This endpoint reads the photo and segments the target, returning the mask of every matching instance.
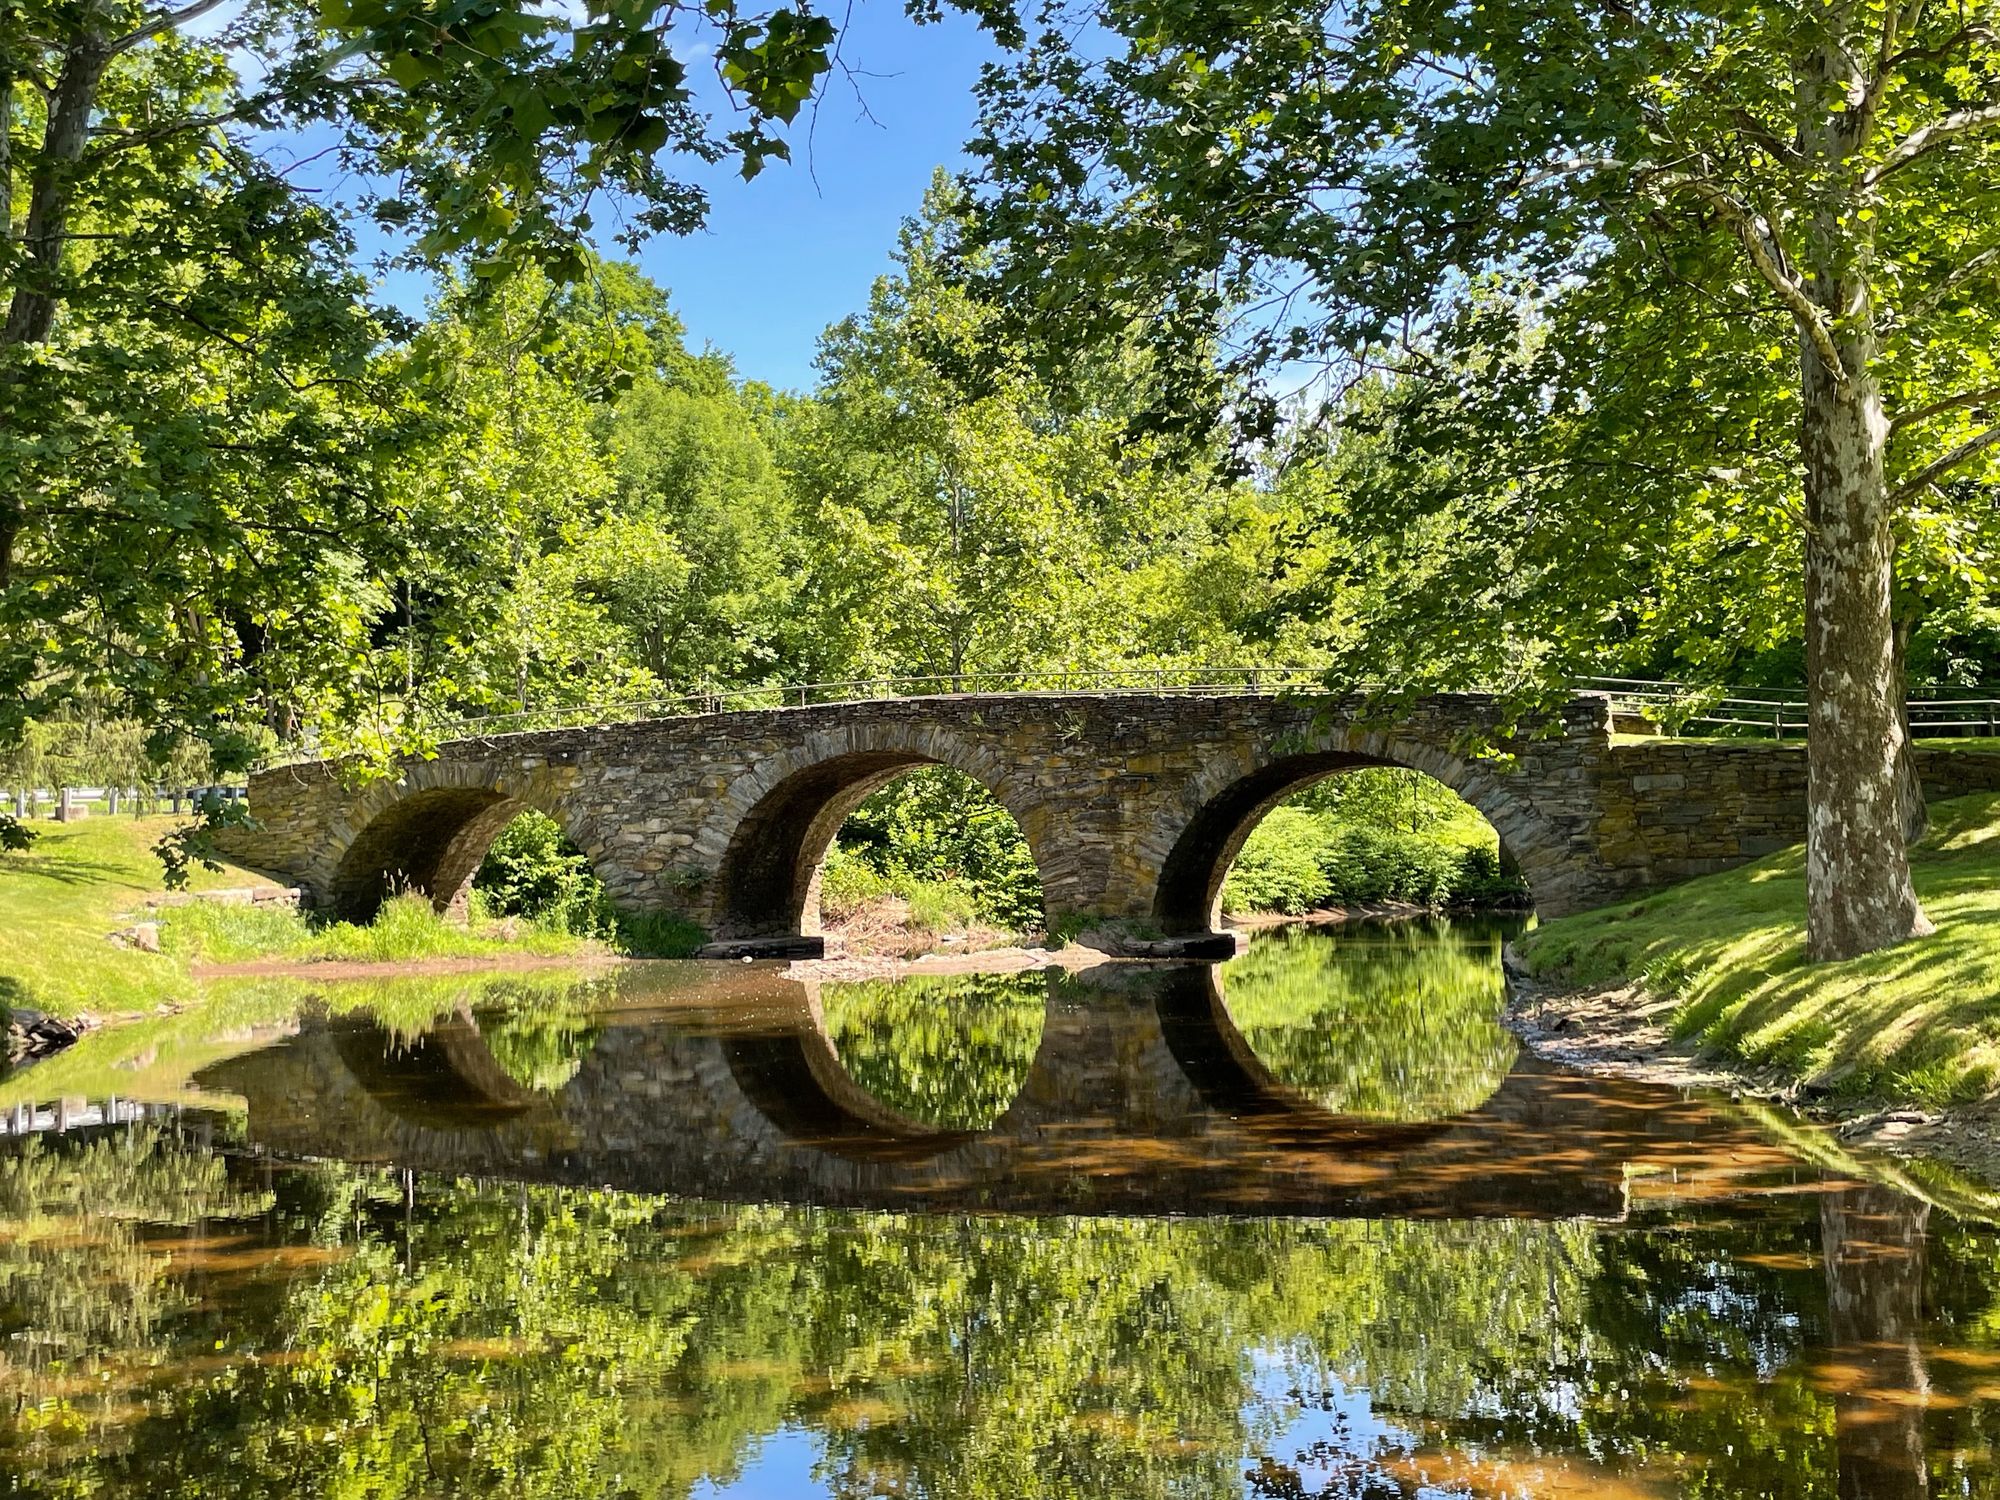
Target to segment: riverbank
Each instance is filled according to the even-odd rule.
[[[489,966],[533,961],[573,962],[604,957],[606,946],[510,919],[458,925],[438,918],[420,898],[393,901],[372,925],[314,924],[281,903],[223,905],[199,901],[155,909],[165,890],[152,846],[176,824],[173,819],[105,816],[68,824],[31,824],[38,836],[32,848],[0,858],[0,1011],[29,1012],[84,1025],[198,1004],[205,978],[246,965],[278,969],[323,964],[392,966],[405,972],[434,962]],[[191,870],[190,890],[206,894],[260,884],[252,872],[225,864],[220,871]]]
[[[1797,848],[1633,902],[1543,924],[1513,948],[1509,1019],[1538,1054],[1586,1069],[1681,1086],[1705,1086],[1778,1101],[1834,1121],[1841,1136],[1912,1157],[1933,1157],[2000,1183],[2000,796],[1984,795],[1941,803],[1932,810],[1932,830],[1911,852],[1917,889],[1938,929],[1934,936],[1838,964],[1805,963],[1803,851]]]

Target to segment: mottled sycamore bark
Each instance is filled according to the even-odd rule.
[[[1812,59],[1799,78],[1800,139],[1814,203],[1803,229],[1804,294],[1820,317],[1801,337],[1805,532],[1804,602],[1808,699],[1807,935],[1809,957],[1821,961],[1853,956],[1933,930],[1915,895],[1906,848],[1906,743],[1892,606],[1894,550],[1886,466],[1889,426],[1876,368],[1879,350],[1871,277],[1873,271],[1872,202],[1860,158],[1869,123],[1866,110],[1831,108],[1837,99],[1864,97],[1869,83],[1857,59],[1869,55],[1837,38]]]

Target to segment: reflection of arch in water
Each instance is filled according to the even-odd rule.
[[[1155,1002],[1165,1043],[1180,1068],[1209,1107],[1238,1118],[1283,1118],[1299,1125],[1383,1147],[1411,1145],[1447,1132],[1475,1110],[1434,1119],[1389,1122],[1337,1113],[1305,1091],[1276,1076],[1243,1035],[1228,1008],[1220,964],[1177,964],[1161,975]],[[1500,1093],[1508,1074],[1494,1078],[1481,1107]]]
[[[824,949],[819,934],[819,877],[826,853],[845,820],[866,798],[906,772],[929,763],[950,767],[984,786],[1018,823],[1045,882],[1050,876],[1047,807],[1026,788],[1020,767],[1010,767],[995,748],[941,728],[893,722],[857,725],[812,737],[796,751],[772,757],[730,784],[710,813],[694,845],[718,851],[712,920],[720,951],[753,947],[761,952],[816,955]]]
[[[788,1138],[860,1160],[909,1163],[928,1160],[977,1138],[982,1131],[940,1127],[893,1108],[864,1089],[847,1070],[828,1030],[818,984],[798,983],[796,1007],[781,1033],[730,1040],[726,1050],[730,1072],[743,1094],[766,1119]],[[1039,1048],[1029,1074],[1042,1060]]]
[[[1327,745],[1258,762],[1223,760],[1191,783],[1183,805],[1173,813],[1174,826],[1162,830],[1166,851],[1155,892],[1154,917],[1163,931],[1177,937],[1219,930],[1223,881],[1252,830],[1278,804],[1313,783],[1342,772],[1367,767],[1398,767],[1420,771],[1445,785],[1487,819],[1498,832],[1503,868],[1517,869],[1533,893],[1554,888],[1564,877],[1569,860],[1567,845],[1497,771],[1479,761],[1385,734],[1348,729],[1332,731]]]
[[[344,1020],[333,1027],[336,1051],[357,1083],[379,1105],[402,1120],[430,1129],[492,1129],[526,1114],[542,1097],[510,1076],[493,1056],[470,1013],[462,1010],[439,1024],[414,1035],[400,1035],[370,1020]]]
[[[1460,1116],[1478,1110],[1500,1085],[1518,1056],[1519,1042],[1501,1024],[1504,990],[1498,933],[1436,916],[1421,922],[1343,923],[1336,927],[1293,925],[1266,934],[1220,970],[1218,1006],[1266,1072],[1288,1091],[1308,1096],[1333,1113],[1391,1121]]]

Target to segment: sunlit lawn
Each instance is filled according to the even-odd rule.
[[[189,966],[198,961],[224,963],[250,960],[404,962],[438,959],[494,958],[523,953],[551,956],[594,951],[597,945],[523,922],[454,923],[437,916],[421,896],[391,900],[373,924],[313,924],[295,910],[273,907],[191,905],[151,914],[142,909],[146,897],[162,891],[161,868],[150,848],[173,824],[172,819],[100,817],[72,824],[35,823],[39,837],[28,852],[0,855],[0,1005],[41,1009],[57,1015],[134,1013],[196,998],[200,991]],[[144,952],[111,942],[111,933],[149,915],[163,920],[163,953]],[[265,883],[247,871],[231,867],[215,872],[195,868],[190,887],[199,890]]]
[[[29,851],[0,855],[0,1003],[66,1014],[135,1011],[186,998],[192,988],[184,962],[113,945],[108,936],[138,916],[145,896],[161,891],[161,867],[150,848],[175,822],[167,817],[96,816],[75,823],[31,822],[39,836]],[[190,882],[196,890],[255,883],[257,878],[235,868],[216,873],[196,868]]]
[[[2000,795],[1980,795],[1938,804],[1932,810],[1932,830],[1912,854],[1919,893],[1938,930],[1934,936],[1833,965],[1805,964],[1803,850],[1795,847],[1731,872],[1695,880],[1643,900],[1545,923],[1519,945],[1535,972],[1584,984],[1633,977],[1655,993],[1680,999],[1675,1028],[1718,1049],[1846,1093],[1945,1103],[1981,1098],[2000,1086]]]

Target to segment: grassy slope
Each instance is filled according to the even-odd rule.
[[[25,853],[0,855],[0,1004],[32,1007],[63,1015],[139,1010],[187,998],[192,987],[183,962],[112,945],[107,934],[127,924],[147,895],[161,890],[161,867],[149,850],[175,820],[104,816],[67,825],[39,822],[30,825],[40,836]],[[258,883],[258,877],[231,867],[218,874],[196,868],[190,886],[201,890]]]
[[[1941,1104],[1970,1102],[2000,1088],[2000,795],[1980,795],[1934,805],[1931,832],[1912,853],[1918,890],[1938,930],[1935,936],[1836,964],[1807,966],[1803,956],[1803,851],[1795,847],[1731,872],[1696,880],[1636,902],[1546,923],[1518,944],[1523,957],[1536,974],[1586,984],[1628,977],[1681,1002],[1675,1029],[1721,1051],[1845,1093]]]
[[[147,895],[161,891],[160,866],[149,850],[173,820],[102,817],[70,825],[34,824],[40,836],[29,852],[0,857],[0,1006],[28,1006],[58,1015],[131,1013],[198,998],[201,987],[188,971],[191,962],[255,959],[389,961],[498,956],[513,953],[563,954],[587,951],[594,945],[519,923],[488,924],[474,929],[441,921],[418,898],[391,902],[371,927],[337,924],[313,930],[297,913],[271,909],[192,907],[163,912],[165,954],[148,954],[112,944],[107,935],[130,921]],[[209,889],[263,883],[246,871],[226,866],[222,872],[192,871],[192,888]]]

